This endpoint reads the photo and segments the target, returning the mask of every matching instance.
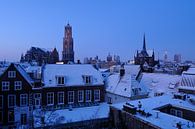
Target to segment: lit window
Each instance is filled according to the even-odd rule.
[[[21,114],[21,125],[26,125],[27,123],[27,114]]]
[[[3,95],[0,95],[0,108],[3,108]]]
[[[16,71],[8,71],[8,78],[15,78],[16,76]]]
[[[54,93],[52,92],[48,93],[47,94],[47,105],[53,105],[54,103]]]
[[[91,102],[91,90],[86,90],[86,102]]]
[[[14,84],[15,90],[21,90],[22,88],[22,81],[15,81]]]
[[[21,94],[20,97],[20,106],[27,106],[28,104],[28,95],[26,94]]]
[[[16,101],[15,98],[16,100],[15,96],[16,95],[8,95],[8,107],[10,108],[15,106]]]
[[[84,100],[84,91],[83,90],[79,90],[78,93],[78,102],[83,102]]]
[[[63,76],[58,76],[57,75],[56,80],[57,85],[64,85],[65,83],[65,77]]]
[[[100,101],[100,90],[94,90],[94,101]]]
[[[2,84],[2,91],[9,91],[10,87],[10,83],[7,81],[3,81]]]
[[[8,111],[8,121],[10,122],[14,122],[14,118],[15,114],[14,116],[14,111]]]
[[[58,92],[58,104],[64,104],[64,92]]]
[[[74,103],[74,91],[68,91],[68,104],[70,104]]]

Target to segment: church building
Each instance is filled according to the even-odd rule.
[[[73,44],[72,29],[72,28],[69,24],[69,22],[65,27],[65,32],[63,40],[63,47],[62,56],[62,60],[64,63],[73,62],[74,62],[74,55]]]

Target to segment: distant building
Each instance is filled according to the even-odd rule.
[[[65,31],[63,41],[63,47],[62,56],[62,60],[64,63],[73,62],[74,62],[74,57],[73,42],[72,32],[72,28],[68,23],[66,27],[65,25]]]
[[[146,49],[146,45],[145,36],[144,34],[143,41],[143,49],[140,51],[137,50],[137,52],[135,56],[134,55],[134,60],[136,65],[141,65],[143,70],[144,67],[150,68],[151,67],[154,67],[157,63],[158,65],[158,61],[155,61],[155,57],[154,50],[150,51]]]
[[[181,63],[181,55],[179,54],[175,54],[174,57],[174,61],[177,63]]]
[[[112,60],[112,55],[111,57],[110,52],[107,57],[107,62],[111,62]]]
[[[42,48],[36,47],[31,47],[30,50],[28,50],[24,56],[22,53],[21,57],[20,62],[30,62],[28,63],[37,62],[39,66],[40,65],[47,64],[52,64],[58,62],[59,60],[59,56],[56,48],[55,47],[53,51],[50,51]]]
[[[167,51],[165,51],[164,58],[164,62],[167,62],[168,60],[168,56]]]

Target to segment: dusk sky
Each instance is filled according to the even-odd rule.
[[[8,0],[0,1],[0,60],[17,61],[19,60],[22,53],[24,53],[32,46],[50,49],[56,47],[59,52],[61,60],[64,31],[64,26],[69,22],[73,29],[75,60],[80,59],[82,62],[84,57],[95,57],[97,54],[101,59],[105,59],[109,52],[113,55],[115,54],[120,56],[123,61],[131,60],[137,49],[141,49],[142,47],[143,34],[146,34],[147,49],[154,49],[157,57],[159,54],[161,59],[165,51],[168,51],[168,59],[173,59],[173,54],[178,53],[182,55],[182,59],[195,60],[195,0],[69,0]]]

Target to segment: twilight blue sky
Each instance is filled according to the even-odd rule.
[[[93,57],[97,55],[101,58],[105,58],[109,53],[119,55],[123,61],[126,60],[132,59],[136,50],[142,48],[142,38],[145,31],[146,36],[147,48],[152,49],[162,57],[165,51],[168,51],[168,58],[172,59],[174,53],[180,53],[184,59],[195,60],[195,0],[68,0],[0,0],[0,60],[18,61],[20,58],[21,53],[25,53],[31,46],[35,46],[43,48],[50,48],[57,47],[61,58],[62,45],[64,32],[64,27],[67,23],[69,21],[73,28],[74,47],[75,53],[75,59],[81,59],[82,62],[84,57]]]

